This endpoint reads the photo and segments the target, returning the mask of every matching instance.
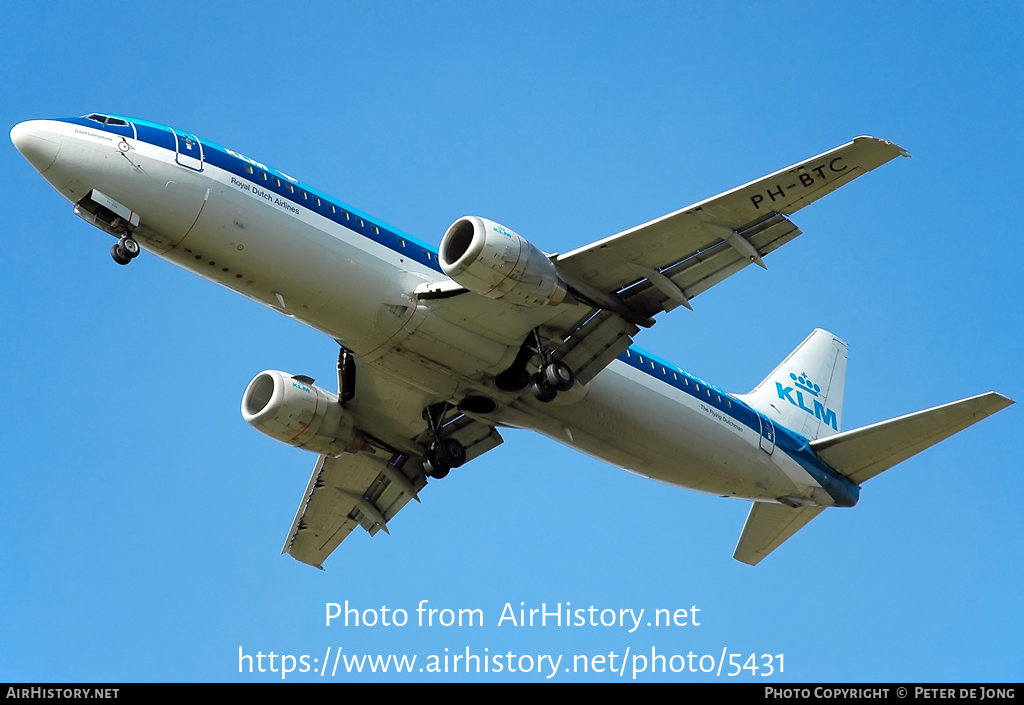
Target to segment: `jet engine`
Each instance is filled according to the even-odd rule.
[[[474,216],[468,216],[459,219],[448,228],[441,242],[439,258],[443,271],[453,280],[471,291],[492,298],[500,298],[509,302],[531,306],[558,305],[566,299],[567,286],[559,277],[554,263],[531,243],[516,233],[492,221]]]
[[[242,397],[241,410],[244,420],[261,432],[279,441],[320,454],[336,456],[346,452],[356,452],[362,447],[363,437],[355,428],[350,417],[339,402],[338,396],[312,384],[312,380],[275,370],[260,372],[250,383]]]

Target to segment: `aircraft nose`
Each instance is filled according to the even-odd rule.
[[[32,120],[19,123],[13,127],[10,134],[12,141],[21,154],[41,173],[45,172],[55,161],[61,146],[61,133],[59,129],[55,130],[52,121],[42,120]]]

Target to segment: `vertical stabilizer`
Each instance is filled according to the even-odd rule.
[[[837,433],[841,430],[841,419],[848,347],[844,341],[822,329],[815,329],[772,373],[748,394],[738,396],[746,403],[778,424],[797,432],[812,440]]]

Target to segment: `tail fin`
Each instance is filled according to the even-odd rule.
[[[801,434],[811,440],[836,433],[840,431],[848,347],[845,342],[823,329],[815,329],[777,368],[748,394],[738,396],[746,403],[775,422]]]

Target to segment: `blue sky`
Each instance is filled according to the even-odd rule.
[[[348,655],[473,653],[596,654],[614,652],[785,654],[785,673],[750,681],[1019,681],[1024,487],[1016,405],[869,482],[856,509],[827,511],[755,569],[730,557],[749,505],[648,482],[525,432],[508,432],[504,446],[432,485],[392,522],[392,536],[353,534],[318,572],[278,553],[315,458],[261,436],[240,419],[239,400],[251,376],[268,367],[333,379],[336,349],[332,340],[147,254],[125,269],[109,260],[109,237],[83,223],[10,144],[0,150],[7,225],[0,278],[0,356],[7,378],[0,419],[0,681],[258,680],[280,674],[238,674],[238,649],[321,657],[330,645]],[[12,4],[0,32],[0,124],[105,110],[174,125],[261,160],[433,244],[463,214],[481,214],[513,228],[547,251],[568,251],[867,134],[895,141],[911,152],[797,214],[804,236],[767,258],[768,272],[750,268],[663,319],[636,342],[727,390],[747,392],[815,327],[828,328],[851,344],[843,425],[852,428],[992,389],[1024,399],[1019,223],[1024,11],[1015,3],[714,3],[331,3],[316,4],[198,3],[120,8],[104,3]],[[702,625],[659,629],[497,627],[503,605],[566,603],[581,608],[701,608]],[[324,627],[324,604],[347,601],[362,608],[481,608],[485,628]],[[555,679],[631,679],[626,675],[560,673]],[[479,679],[544,680],[544,675],[515,673]],[[680,681],[716,678],[689,672],[655,677]]]

